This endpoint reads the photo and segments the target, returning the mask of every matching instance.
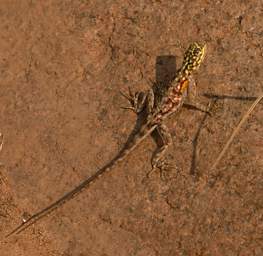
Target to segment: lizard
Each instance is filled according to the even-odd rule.
[[[103,167],[66,194],[50,205],[34,214],[30,217],[26,219],[18,226],[5,237],[7,237],[15,233],[18,234],[31,225],[71,199],[103,174],[108,172],[125,159],[136,147],[156,129],[162,140],[162,146],[158,148],[152,159],[152,172],[156,169],[165,169],[166,164],[163,157],[167,149],[172,142],[172,138],[166,126],[163,121],[168,117],[179,110],[185,102],[186,97],[189,93],[190,88],[196,86],[193,76],[193,72],[197,70],[202,62],[205,54],[206,46],[195,42],[188,47],[185,53],[181,68],[177,70],[175,76],[170,82],[165,85],[160,85],[154,86],[145,92],[136,92],[134,95],[129,88],[129,95],[122,93],[129,101],[131,105],[126,109],[130,109],[138,114],[145,110],[146,112],[146,121],[125,148],[108,164]],[[201,105],[199,107],[202,111]]]

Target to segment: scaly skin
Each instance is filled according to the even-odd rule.
[[[128,107],[138,113],[145,109],[147,112],[147,121],[126,148],[120,152],[118,156],[113,159],[110,163],[85,180],[79,185],[52,204],[40,211],[36,213],[26,220],[20,225],[8,234],[7,237],[15,233],[19,233],[46,215],[59,207],[87,187],[95,180],[103,174],[113,169],[117,164],[121,162],[147,137],[149,136],[156,128],[163,141],[163,146],[159,148],[152,160],[152,170],[157,168],[164,169],[165,165],[162,158],[169,145],[171,144],[171,137],[166,126],[162,123],[166,118],[178,110],[183,105],[187,92],[190,87],[195,85],[192,76],[193,71],[198,69],[203,59],[205,52],[205,46],[201,46],[197,43],[193,43],[189,47],[184,56],[182,67],[177,71],[175,79],[165,86],[157,86],[145,93],[137,93],[133,95],[126,96],[130,102],[132,106]]]

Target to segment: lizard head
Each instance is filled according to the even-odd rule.
[[[186,75],[187,75],[191,73],[193,71],[198,69],[204,57],[206,46],[204,45],[202,46],[195,42],[191,44],[185,53],[181,71],[182,70]]]

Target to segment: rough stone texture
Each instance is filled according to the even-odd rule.
[[[4,135],[4,147],[1,153],[0,214],[1,256],[33,255],[58,256],[119,256],[221,255],[258,256],[263,255],[263,154],[262,103],[258,106],[245,124],[216,170],[211,173],[210,168],[239,120],[252,103],[254,97],[262,93],[263,29],[262,2],[257,0],[216,1],[142,0],[127,1],[123,0],[92,1],[84,0],[48,0],[42,1],[16,0],[12,1],[2,0],[0,7],[0,112],[0,130]],[[165,76],[175,72],[175,63],[180,66],[184,50],[191,41],[205,42],[207,46],[206,58],[196,77],[198,85],[198,101],[206,104],[218,95],[211,117],[191,109],[184,109],[168,121],[175,142],[169,153],[170,162],[175,166],[162,180],[156,171],[148,180],[145,175],[150,169],[150,159],[156,144],[149,138],[126,161],[104,176],[73,200],[18,235],[4,240],[5,234],[21,222],[23,213],[33,214],[58,198],[112,159],[127,139],[136,121],[134,114],[121,109],[126,102],[119,94],[119,90],[127,90],[129,85],[135,90],[148,88],[153,80],[164,80]],[[211,182],[213,175],[217,182]]]

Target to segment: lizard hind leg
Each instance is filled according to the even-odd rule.
[[[158,148],[154,155],[152,159],[152,168],[150,172],[149,172],[147,176],[149,177],[149,175],[153,172],[158,169],[160,170],[161,177],[163,177],[163,172],[168,170],[172,168],[173,167],[166,162],[168,161],[165,161],[165,154],[168,148],[172,143],[172,137],[167,127],[163,123],[156,128],[162,140],[162,146]]]

